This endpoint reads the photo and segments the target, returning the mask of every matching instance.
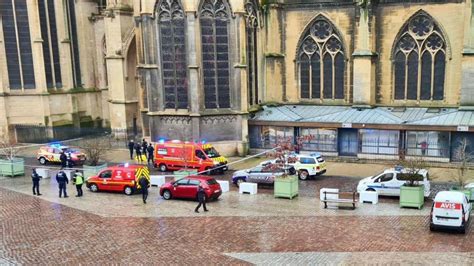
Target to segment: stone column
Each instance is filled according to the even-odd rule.
[[[474,5],[472,5],[472,1],[465,1],[465,12],[466,16],[464,25],[465,31],[464,47],[462,59],[462,77],[461,90],[460,105],[460,109],[469,110],[474,110],[474,21],[473,17],[474,9]]]
[[[359,1],[361,2],[357,8],[358,16],[356,16],[355,37],[355,47],[353,55],[353,103],[355,106],[366,107],[373,106],[375,103],[376,90],[375,77],[375,61],[374,59],[376,55],[375,50],[373,39],[375,36],[375,19],[372,15],[372,7],[370,1]]]
[[[32,56],[34,68],[35,83],[36,91],[39,92],[47,92],[46,80],[44,64],[43,49],[43,40],[41,35],[41,31],[39,17],[38,5],[37,1],[29,0],[27,1],[28,9],[27,8],[30,32],[30,35],[32,43]]]
[[[160,74],[158,70],[157,51],[158,53],[156,30],[156,21],[153,19],[152,14],[146,13],[141,14],[142,19],[142,23],[141,27],[142,29],[143,59],[144,63],[143,68],[143,73],[144,83],[147,93],[147,104],[149,112],[155,112],[164,110],[162,88],[159,81],[160,79]]]
[[[267,101],[287,101],[287,96],[285,80],[285,75],[284,34],[284,12],[281,5],[277,3],[273,4],[268,4],[268,9],[267,22],[265,30],[265,41],[266,45],[265,64],[266,71],[265,72],[265,92],[262,98],[262,102]]]
[[[107,52],[106,61],[108,76],[110,122],[112,128],[122,129],[133,126],[133,119],[136,114],[131,109],[130,105],[136,105],[136,95],[132,97],[126,93],[126,82],[124,77],[127,70],[125,58],[126,54],[123,45],[128,32],[133,28],[132,12],[128,10],[124,10],[115,7],[111,7],[107,11],[106,17],[104,18],[107,47]]]
[[[186,52],[188,64],[188,101],[191,119],[192,129],[192,139],[200,139],[200,109],[201,105],[199,89],[200,88],[199,75],[199,66],[197,61],[198,55],[196,44],[198,38],[196,30],[199,25],[196,14],[196,11],[186,11],[186,42],[187,40]]]

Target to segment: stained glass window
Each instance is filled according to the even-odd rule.
[[[188,109],[188,103],[187,69],[186,56],[185,27],[185,16],[181,5],[178,0],[161,0],[158,12],[158,19],[160,35],[160,45],[162,72],[164,95],[164,102],[165,108],[180,109]]]
[[[300,86],[300,97],[303,99],[344,99],[345,61],[344,52],[341,40],[334,27],[325,17],[319,15],[305,34],[298,51],[298,66]]]
[[[200,12],[201,38],[202,50],[202,65],[204,88],[204,92],[205,108],[209,109],[224,108],[230,108],[230,78],[229,55],[229,40],[228,31],[229,15],[227,6],[224,0],[205,0],[202,5]]]
[[[10,89],[35,89],[35,81],[32,52],[27,5],[25,0],[19,0],[13,1],[9,0],[0,1],[0,15],[2,18],[7,65]]]
[[[56,25],[54,1],[52,0],[42,0],[38,2],[39,13],[40,19],[41,33],[43,41],[42,45],[47,86],[49,88],[62,88],[61,75],[58,41]]]
[[[75,0],[66,0],[66,17],[68,24],[68,33],[70,41],[71,49],[71,54],[73,74],[73,79],[74,87],[82,87],[81,71],[80,66],[79,49],[79,45],[77,31],[77,26],[75,10]]]
[[[406,26],[404,26],[396,43],[393,57],[395,85],[394,86],[394,99],[399,100],[443,100],[444,96],[444,86],[446,55],[446,42],[442,35],[441,31],[432,18],[424,12],[420,12],[409,20]]]

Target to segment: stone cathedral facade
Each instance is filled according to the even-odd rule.
[[[330,155],[398,157],[401,151],[438,160],[452,160],[457,141],[462,137],[474,140],[470,132],[474,130],[474,38],[473,6],[470,0],[231,0],[4,0],[0,4],[0,129],[13,135],[18,125],[30,125],[50,127],[69,127],[103,126],[118,132],[126,132],[131,128],[154,141],[163,138],[190,140],[204,140],[215,143],[226,154],[246,153],[250,149],[270,148],[279,136],[294,137],[309,134],[317,136],[302,150],[323,152]]]

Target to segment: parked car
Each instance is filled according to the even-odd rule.
[[[59,144],[51,144],[49,145],[40,147],[37,153],[37,159],[40,164],[44,165],[48,163],[61,163],[60,156],[62,152],[67,153],[65,154],[70,154],[73,165],[82,165],[87,159],[85,154],[77,148],[63,145]]]
[[[396,196],[400,196],[400,187],[406,183],[407,181],[398,179],[403,175],[409,174],[408,173],[407,169],[400,169],[390,168],[392,169],[387,169],[380,173],[376,175],[365,178],[359,181],[357,188],[358,193],[365,191],[377,191],[379,195]],[[422,169],[417,172],[423,176],[423,180],[418,183],[424,185],[424,196],[427,197],[431,194],[429,176],[427,169]]]
[[[270,163],[265,165],[259,165],[249,169],[236,171],[232,177],[232,181],[237,187],[243,182],[249,182],[263,184],[273,184],[276,177],[282,175],[286,173],[292,174],[296,174],[296,171],[293,166],[279,167],[270,167]]]
[[[287,159],[287,164],[292,166],[297,170],[298,176],[301,180],[305,180],[311,177],[317,176],[326,173],[326,164],[324,159],[322,155],[318,153],[312,153],[308,155],[300,154],[290,154]],[[275,160],[264,161],[259,165],[266,165],[270,163],[284,163],[279,159],[273,159]]]
[[[189,176],[181,179],[177,181],[165,183],[160,189],[160,194],[166,201],[173,198],[196,199],[197,201],[197,196],[198,186],[200,185],[204,188],[206,195],[206,200],[211,200],[209,199],[217,200],[222,193],[220,185],[215,179],[209,176],[201,175],[197,175],[195,176]]]
[[[472,207],[464,193],[455,191],[442,191],[437,193],[432,206],[430,217],[430,230],[432,231],[440,229],[456,229],[463,233],[465,233],[470,221],[470,215]]]
[[[131,195],[135,192],[139,191],[141,188],[138,182],[138,178],[143,175],[150,181],[150,177],[148,167],[141,165],[136,165],[120,164],[120,165],[109,167],[99,172],[96,176],[92,176],[87,179],[86,183],[86,187],[90,189],[92,192],[105,191],[114,191],[123,192],[127,195]]]

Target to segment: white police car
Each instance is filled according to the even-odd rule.
[[[465,233],[470,221],[471,205],[464,193],[457,191],[441,191],[435,197],[431,211],[430,220],[430,230],[432,231],[442,229],[456,229],[463,233]]]
[[[397,168],[398,169],[392,168],[391,169],[387,169],[380,173],[376,175],[365,178],[359,181],[357,188],[357,192],[360,193],[364,191],[377,191],[379,195],[394,196],[400,196],[400,187],[407,182],[404,180],[399,180],[400,177],[408,173],[407,169]],[[423,180],[418,183],[424,185],[424,196],[427,197],[431,194],[428,171],[426,169],[421,169],[417,173],[423,176]]]

